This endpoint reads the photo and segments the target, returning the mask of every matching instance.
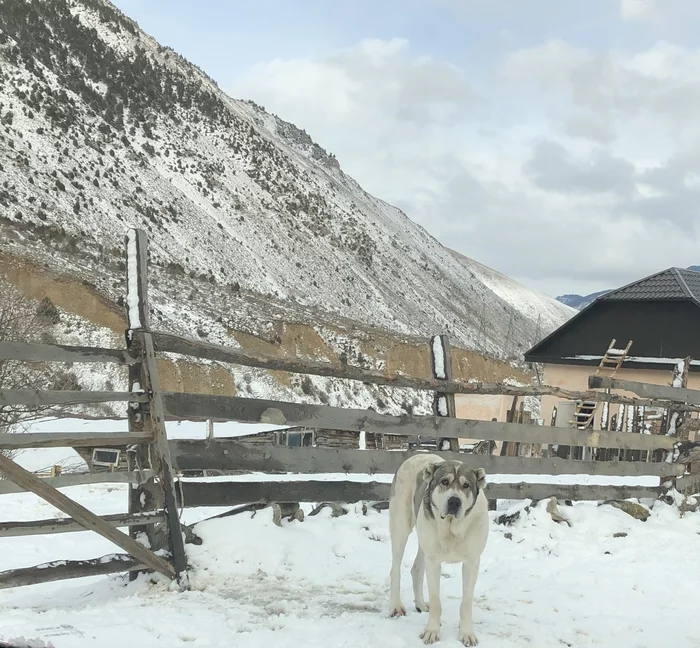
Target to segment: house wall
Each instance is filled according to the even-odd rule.
[[[645,301],[601,301],[596,302],[590,307],[574,317],[525,355],[526,362],[544,363],[553,358],[565,358],[580,355],[600,355],[605,352],[612,339],[616,338],[616,346],[623,349],[629,340],[633,340],[630,356],[664,358],[687,357],[700,358],[700,336],[696,335],[700,324],[700,308],[689,300]]]
[[[588,377],[596,372],[596,367],[553,364],[545,364],[543,372],[543,384],[555,386],[572,391],[588,391]],[[620,368],[615,375],[617,379],[669,386],[672,379],[672,372],[668,370],[656,370],[625,368]],[[553,409],[561,400],[559,397],[548,395],[541,398],[541,417],[546,425],[550,425]],[[688,389],[700,389],[700,373],[688,373]],[[602,408],[599,405],[594,422],[594,427],[600,430]],[[637,398],[636,394],[615,389],[615,394]],[[618,412],[618,406],[610,405],[610,415]],[[558,425],[567,425],[559,420]]]
[[[507,413],[511,407],[513,402],[513,396],[495,395],[475,395],[455,394],[455,410],[457,418],[486,421],[490,421],[495,419],[501,422],[506,421]],[[468,444],[475,443],[483,439],[459,439],[460,444]],[[500,452],[502,441],[496,442],[496,451]]]

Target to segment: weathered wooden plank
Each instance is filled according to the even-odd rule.
[[[606,395],[595,391],[575,392],[552,386],[545,385],[516,387],[511,385],[478,382],[468,383],[462,381],[415,377],[402,374],[388,375],[380,372],[347,365],[337,365],[321,362],[277,357],[209,343],[185,337],[159,332],[152,332],[156,352],[168,352],[221,362],[288,372],[362,381],[366,383],[428,391],[439,391],[445,393],[526,396],[553,395],[566,400],[609,400],[610,402],[633,405],[652,405],[651,401],[642,402],[638,399],[614,395]],[[688,406],[689,409],[698,409],[698,406]]]
[[[538,443],[649,450],[658,448],[672,449],[674,440],[664,436],[633,434],[621,432],[585,431],[575,429],[499,422],[446,418],[431,416],[404,416],[398,417],[379,414],[373,411],[234,397],[166,392],[163,396],[166,412],[174,417],[240,421],[245,422],[273,422],[285,425],[313,428],[400,434],[408,436],[425,436],[490,440],[519,441]]]
[[[125,365],[134,362],[124,350],[107,348],[30,343],[0,340],[0,360],[18,360],[32,362],[68,362],[91,363],[113,363]]]
[[[431,367],[434,378],[441,381],[448,381],[453,379],[451,352],[449,339],[446,334],[433,336],[430,343],[431,361]],[[455,418],[456,412],[455,393],[438,391],[434,393],[433,411],[436,416]],[[439,437],[436,443],[437,448],[454,452],[459,451],[459,441],[455,438],[443,438]]]
[[[377,482],[294,481],[269,482],[200,482],[182,480],[183,501],[186,507],[197,507],[234,506],[255,502],[318,502],[322,501],[351,503],[361,501],[384,501],[389,498],[390,484]],[[611,499],[644,498],[656,499],[661,489],[632,486],[567,485],[534,483],[495,484],[488,483],[484,492],[489,499],[543,499],[553,496],[561,500],[592,501]]]
[[[182,488],[184,507],[232,506],[252,502],[302,502],[333,501],[354,502],[364,500],[374,501],[387,499],[389,494],[389,484],[374,482],[293,481],[275,482],[270,481],[262,482],[202,482],[182,480],[177,491],[179,499]]]
[[[406,459],[418,453],[406,451],[359,450],[315,447],[301,448],[267,445],[248,445],[238,439],[217,438],[212,440],[170,440],[171,454],[180,470],[246,470],[256,472],[304,473],[308,474],[327,473],[380,474],[393,474]],[[575,474],[619,476],[679,476],[684,472],[684,466],[662,462],[578,461],[555,458],[506,457],[448,452],[437,452],[441,457],[461,461],[471,468],[483,467],[487,474],[541,474],[552,475]]]
[[[142,472],[133,471],[129,472],[111,472],[89,473],[66,474],[53,478],[42,479],[42,481],[54,488],[63,488],[67,487],[105,483],[137,483],[142,479],[146,479],[153,474],[151,470],[147,470]],[[25,492],[26,489],[8,479],[0,479],[0,495]]]
[[[700,406],[700,390],[697,390],[638,382],[598,376],[589,376],[588,384],[591,389],[603,388],[617,389],[634,393],[645,398],[656,399],[660,399],[676,403],[685,403]]]
[[[130,355],[142,360],[145,355],[142,336],[134,335],[136,331],[148,330],[150,326],[150,309],[148,293],[147,239],[144,230],[130,229],[125,236],[126,280],[127,295],[126,304],[127,329],[125,337]],[[128,496],[129,513],[137,513],[156,509],[161,510],[164,506],[164,494],[153,473],[150,478],[138,484],[130,484]],[[129,431],[135,433],[146,431],[153,435],[148,401],[129,406],[127,414]],[[151,464],[151,445],[134,446],[127,454],[127,465],[130,470],[142,471]],[[145,524],[128,528],[130,536],[135,539],[144,538],[152,548],[158,545],[155,524]],[[139,366],[133,365],[129,367],[128,378],[128,391],[134,391],[146,383],[145,368],[142,361]],[[137,570],[129,573],[129,580],[135,580],[138,575]]]
[[[129,330],[148,330],[150,326],[150,310],[148,296],[148,287],[147,256],[148,250],[146,233],[143,229],[131,228],[126,235],[127,301],[126,305],[128,326]]]
[[[510,500],[527,499],[540,500],[555,497],[559,500],[586,501],[599,501],[613,499],[627,499],[631,498],[644,499],[657,499],[662,489],[640,486],[555,484],[519,482],[521,483],[510,483],[488,484],[485,490],[488,498]]]
[[[19,405],[31,407],[40,407],[50,405],[64,405],[86,403],[125,402],[142,402],[148,399],[145,394],[137,393],[105,391],[92,391],[50,390],[43,391],[37,390],[0,390],[0,406]]]
[[[131,556],[124,554],[113,554],[90,560],[70,561],[61,560],[47,563],[27,568],[23,568],[0,572],[0,589],[12,588],[69,579],[112,574],[138,569],[146,569],[145,565]]]
[[[32,448],[79,447],[126,446],[132,444],[147,443],[151,440],[148,433],[109,432],[105,433],[87,432],[67,433],[0,433],[0,449],[25,449]]]
[[[7,457],[0,455],[0,470],[5,476],[24,488],[34,493],[68,515],[88,529],[94,531],[112,542],[141,562],[161,573],[172,578],[176,576],[173,567],[161,557],[156,555],[123,532],[103,521],[96,515],[23,468]]]
[[[15,537],[37,535],[82,532],[87,530],[84,526],[70,518],[58,519],[52,518],[42,520],[22,521],[0,522],[0,537]],[[162,512],[153,511],[140,514],[121,514],[101,516],[103,521],[115,527],[129,527],[137,525],[157,523],[165,520]]]
[[[150,397],[149,406],[151,425],[154,435],[153,449],[156,461],[160,484],[164,494],[164,509],[170,547],[177,580],[181,590],[189,589],[188,568],[183,536],[178,511],[173,476],[173,470],[165,423],[165,412],[161,395],[161,389],[154,348],[151,334],[144,331],[141,335],[143,341],[144,357],[143,367],[145,379],[145,387]]]

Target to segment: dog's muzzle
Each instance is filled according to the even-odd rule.
[[[447,504],[446,511],[447,515],[452,515],[456,516],[459,512],[463,503],[459,497],[454,496],[447,499]]]

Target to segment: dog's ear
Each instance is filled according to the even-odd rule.
[[[477,480],[477,485],[480,490],[483,490],[486,484],[486,474],[484,469],[480,467],[475,472]]]
[[[433,477],[435,471],[439,463],[432,463],[425,467],[423,471],[423,481],[430,481]]]

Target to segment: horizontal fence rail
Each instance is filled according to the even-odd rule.
[[[373,411],[235,397],[167,392],[163,396],[166,411],[170,416],[184,419],[196,418],[256,423],[260,422],[320,429],[375,432],[403,435],[509,441],[637,450],[673,449],[675,440],[666,436],[634,434],[623,432],[586,431],[570,428],[460,419],[431,416],[393,416],[379,414]]]
[[[182,480],[177,490],[180,505],[187,507],[225,507],[257,502],[332,502],[353,503],[362,501],[371,502],[388,501],[391,484],[382,482],[284,481],[245,482],[233,481],[194,481]],[[660,495],[661,488],[634,486],[538,484],[524,483],[510,484],[488,483],[484,491],[488,499],[545,499],[553,496],[563,500],[592,501],[612,499],[644,498],[655,499]]]
[[[132,402],[147,402],[148,398],[146,394],[140,393],[105,391],[59,390],[48,390],[44,391],[38,390],[11,389],[9,390],[0,390],[0,406],[23,406],[40,408],[44,406],[57,405],[66,405],[86,403]]]
[[[0,572],[0,589],[10,588],[69,579],[112,574],[121,572],[148,569],[144,563],[127,554],[114,554],[90,560],[61,560],[30,567]]]
[[[306,473],[393,474],[405,460],[417,453],[409,451],[359,450],[314,447],[294,448],[283,446],[248,445],[238,440],[217,438],[209,440],[173,440],[169,442],[173,459],[180,470],[245,470],[255,472]],[[682,476],[685,466],[678,464],[661,462],[587,461],[547,458],[506,457],[438,451],[434,453],[448,459],[457,460],[474,469],[481,467],[489,474],[508,475],[560,475],[564,474],[622,476]]]
[[[132,364],[137,361],[130,357],[126,351],[122,349],[61,345],[7,341],[0,340],[0,360],[17,360],[29,362],[111,363],[126,365]]]
[[[70,518],[60,519],[53,519],[22,521],[0,522],[0,537],[14,537],[49,534],[66,533],[88,531],[85,527]],[[100,516],[103,521],[115,527],[127,527],[161,522],[165,519],[162,512],[154,512],[134,514],[121,514]]]
[[[652,401],[591,391],[585,392],[575,392],[552,386],[513,386],[497,383],[469,382],[431,378],[422,378],[399,374],[390,375],[349,365],[338,365],[324,362],[277,357],[200,341],[195,339],[159,332],[152,332],[155,351],[185,355],[202,359],[265,369],[359,381],[376,385],[455,394],[529,396],[552,395],[568,400],[604,400],[611,403],[641,406],[652,405]],[[700,406],[686,405],[686,409],[696,409]]]
[[[137,433],[120,432],[114,433],[78,432],[74,433],[0,433],[0,449],[19,449],[69,447],[76,448],[107,446],[124,446],[135,444],[147,443],[152,440],[152,436],[149,432]]]
[[[57,477],[41,479],[46,484],[55,488],[60,488],[107,483],[122,484],[138,484],[153,476],[152,470],[142,470],[144,471],[121,472],[117,471],[113,472],[65,474]],[[0,479],[0,495],[26,492],[26,489],[13,482],[8,479]]]
[[[588,385],[592,388],[604,388],[617,389],[634,393],[646,398],[661,399],[682,404],[686,403],[700,407],[700,390],[696,390],[678,387],[665,386],[598,376],[589,376]]]

